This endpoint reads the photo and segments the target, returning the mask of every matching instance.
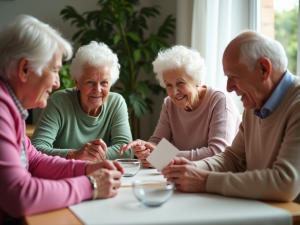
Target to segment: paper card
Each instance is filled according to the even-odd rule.
[[[178,154],[179,150],[168,141],[164,138],[163,138],[152,152],[147,158],[147,161],[157,168],[160,171],[164,168],[170,163],[174,156],[175,156]]]

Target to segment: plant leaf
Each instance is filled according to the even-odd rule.
[[[121,37],[118,33],[117,35],[114,36],[114,45],[115,45],[120,41]]]
[[[74,8],[70,6],[66,6],[65,9],[61,10],[60,15],[62,15],[64,21],[71,19],[71,25],[75,25],[77,27],[83,27],[86,23],[84,17],[77,13],[77,12]]]
[[[148,59],[152,59],[152,55],[150,51],[146,49],[143,49],[143,52],[146,58]]]
[[[146,73],[149,74],[152,70],[152,64],[148,62],[144,62],[144,63],[143,67]]]
[[[148,91],[148,87],[146,83],[143,81],[139,81],[138,83],[138,87],[141,93],[143,99],[145,99],[147,96]]]
[[[145,114],[147,110],[147,103],[143,100],[141,96],[134,92],[132,92],[129,96],[129,100],[131,105],[132,105],[134,112],[134,113],[138,118],[142,115],[140,114]]]
[[[175,29],[175,25],[176,19],[171,15],[169,15],[165,20],[161,26],[160,27],[157,33],[157,36],[167,39],[169,36],[170,35],[174,34]]]
[[[127,32],[126,35],[128,36],[133,40],[137,42],[141,42],[140,38],[139,37],[136,33],[132,32]]]
[[[142,50],[138,49],[133,52],[134,60],[136,62],[138,62],[141,58],[141,51]]]

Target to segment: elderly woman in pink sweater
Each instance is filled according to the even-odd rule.
[[[120,155],[125,150],[132,148],[134,149],[134,154],[142,161],[144,166],[149,167],[153,167],[146,159],[162,138],[165,138],[176,146],[180,151],[177,156],[181,156],[193,161],[200,160],[222,152],[226,146],[230,145],[238,130],[239,125],[241,121],[239,111],[229,97],[224,92],[207,85],[204,85],[206,73],[206,67],[203,59],[197,51],[188,48],[184,46],[176,46],[159,52],[157,57],[153,63],[154,70],[157,79],[162,87],[166,88],[168,96],[164,100],[159,120],[156,128],[153,134],[148,141],[138,140],[122,145],[120,151]]]
[[[17,224],[20,217],[65,207],[87,199],[104,198],[115,196],[120,185],[120,178],[124,171],[121,165],[115,162],[106,161],[102,162],[91,162],[68,160],[58,157],[48,156],[37,151],[25,134],[25,120],[28,115],[27,109],[38,107],[42,108],[46,106],[48,97],[53,88],[58,88],[60,84],[58,73],[62,65],[62,58],[69,59],[72,55],[72,46],[60,36],[58,32],[49,26],[30,16],[23,15],[18,17],[15,21],[0,31],[0,164],[0,224]]]

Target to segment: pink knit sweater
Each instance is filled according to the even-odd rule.
[[[2,81],[0,79],[0,175],[0,224],[2,224],[3,217],[5,212],[16,218],[24,216],[61,208],[80,202],[85,199],[92,198],[92,191],[91,184],[85,175],[85,170],[86,162],[82,161],[68,160],[58,157],[48,156],[37,151],[26,136],[24,138],[27,161],[27,168],[24,168],[20,158],[21,150],[21,136],[25,131],[22,132],[22,122],[25,125],[16,106]]]
[[[176,106],[169,97],[166,97],[162,106],[161,115],[154,133],[150,138],[149,141],[155,145],[164,137],[176,146],[181,152],[176,156],[181,156],[193,161],[206,158],[222,152],[226,146],[231,145],[233,139],[237,133],[241,118],[238,110],[230,98],[223,92],[207,85],[207,90],[203,100],[199,107],[192,111],[186,111],[183,109]]]

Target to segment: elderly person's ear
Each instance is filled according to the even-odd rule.
[[[21,82],[25,83],[27,81],[29,73],[28,75],[28,60],[26,58],[22,58],[19,63],[18,68],[18,75],[21,81]]]
[[[264,81],[268,79],[270,76],[272,72],[272,65],[271,61],[267,58],[265,57],[263,57],[259,59],[257,63],[258,63],[259,70],[261,74]]]
[[[76,87],[77,92],[79,89],[79,85],[77,79],[78,78],[74,78],[74,82]]]

